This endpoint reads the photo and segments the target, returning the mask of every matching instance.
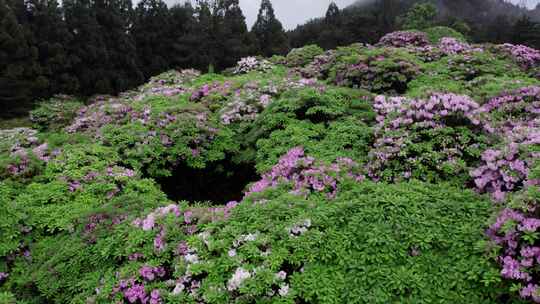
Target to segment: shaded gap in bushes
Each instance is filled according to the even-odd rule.
[[[259,177],[254,166],[250,164],[237,164],[228,159],[219,162],[209,163],[205,169],[195,169],[182,164],[173,170],[172,175],[168,177],[157,179],[163,191],[168,195],[169,199],[176,201],[202,202],[209,201],[215,204],[225,204],[231,201],[240,201],[243,196],[243,192],[248,184],[252,182],[257,181]]]

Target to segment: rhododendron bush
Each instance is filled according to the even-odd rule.
[[[138,304],[205,303],[540,303],[540,217],[538,212],[540,187],[540,82],[538,78],[538,51],[521,45],[475,45],[447,28],[435,28],[422,32],[391,32],[374,45],[358,43],[326,51],[315,45],[294,49],[286,57],[246,57],[222,74],[203,74],[195,70],[170,71],[151,78],[146,84],[115,96],[94,96],[84,101],[60,94],[30,112],[30,126],[0,131],[0,303],[123,303]]]

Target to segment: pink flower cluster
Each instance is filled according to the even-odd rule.
[[[501,266],[501,276],[506,279],[512,280],[521,283],[520,294],[522,298],[531,300],[536,303],[540,303],[540,289],[537,283],[538,271],[540,264],[540,247],[529,242],[524,242],[523,238],[525,234],[531,234],[538,233],[540,226],[540,220],[534,216],[530,217],[525,213],[511,209],[504,209],[499,215],[495,223],[491,225],[487,231],[488,235],[495,244],[502,247],[501,255],[498,257],[498,261]]]
[[[540,51],[523,45],[515,45],[507,43],[500,46],[504,52],[505,51],[508,54],[521,66],[526,69],[532,68],[538,66],[540,63]]]
[[[253,184],[246,193],[246,196],[263,191],[269,188],[273,188],[283,183],[292,183],[293,189],[293,193],[306,195],[312,192],[323,192],[332,198],[337,194],[339,180],[345,175],[358,181],[363,180],[364,176],[352,172],[358,165],[350,159],[344,158],[338,159],[337,162],[330,165],[318,164],[314,157],[306,156],[302,147],[297,147],[288,151],[271,170],[263,175],[261,180]]]
[[[398,31],[389,33],[382,37],[377,45],[397,47],[418,46],[420,47],[430,45],[426,34],[421,32],[403,31]]]

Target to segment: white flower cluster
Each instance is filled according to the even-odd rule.
[[[263,72],[271,69],[272,68],[272,64],[268,61],[263,59],[261,60],[251,56],[252,57],[247,57],[243,58],[239,61],[238,61],[237,65],[234,70],[234,74],[239,74],[248,73],[252,71],[261,71]]]

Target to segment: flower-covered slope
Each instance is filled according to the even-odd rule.
[[[386,36],[376,45],[357,44],[326,51],[312,45],[294,50],[285,57],[245,58],[223,74],[202,74],[195,70],[171,71],[152,78],[147,84],[117,96],[97,96],[84,103],[68,96],[59,96],[38,106],[30,115],[35,127],[0,131],[0,303],[503,303],[540,302],[540,217],[538,212],[540,179],[540,84],[538,73],[540,51],[517,45],[471,45],[461,39],[445,37],[437,41],[421,32],[395,32]],[[191,197],[216,198],[216,193],[239,201],[189,201]],[[240,193],[222,192],[225,188],[244,190]]]

